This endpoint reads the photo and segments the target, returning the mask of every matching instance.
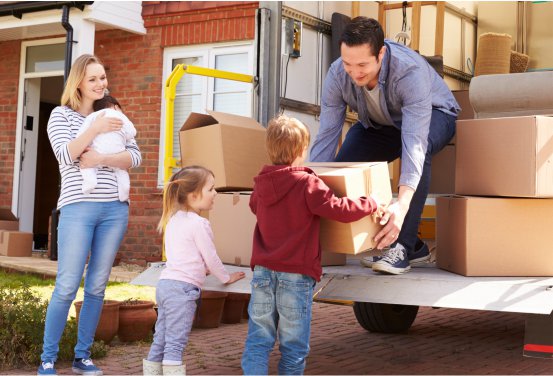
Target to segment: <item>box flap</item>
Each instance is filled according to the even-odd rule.
[[[218,123],[212,116],[204,114],[199,113],[191,112],[189,116],[180,129],[181,131],[198,128]]]
[[[10,209],[0,209],[0,220],[7,221],[17,221],[17,220],[16,216],[12,213]]]
[[[216,121],[217,123],[236,126],[239,126],[259,130],[257,129],[263,128],[257,121],[251,118],[243,116],[232,114],[207,110],[208,114],[212,116]]]

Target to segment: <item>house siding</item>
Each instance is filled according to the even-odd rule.
[[[21,53],[21,45],[20,41],[7,41],[5,42],[0,42],[0,56],[2,56],[2,64],[0,64],[0,207],[5,208],[10,208],[12,203],[12,198],[14,162],[16,135],[17,102],[18,91],[19,69],[20,66],[19,61]]]

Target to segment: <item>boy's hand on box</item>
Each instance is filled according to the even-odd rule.
[[[379,223],[381,219],[384,215],[388,206],[388,203],[386,203],[380,200],[377,195],[373,194],[369,196],[375,201],[377,207],[375,212],[372,215],[373,219],[375,223]]]
[[[245,277],[245,273],[243,272],[235,272],[230,274],[230,278],[228,282],[225,284],[227,285],[231,284]]]

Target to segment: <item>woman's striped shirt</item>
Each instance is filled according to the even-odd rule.
[[[82,189],[83,179],[79,167],[79,163],[78,159],[74,161],[71,157],[68,148],[68,144],[77,137],[77,134],[86,117],[66,106],[58,106],[52,112],[49,119],[47,130],[49,139],[56,158],[58,162],[61,176],[61,190],[57,206],[58,209],[68,204],[84,201],[103,202],[118,200],[118,187],[116,177],[113,168],[105,166],[97,167],[97,184],[95,189],[88,195],[83,194]],[[141,154],[135,140],[133,139],[126,144],[126,150],[130,153],[132,160],[132,164],[131,168],[139,166],[142,160]]]

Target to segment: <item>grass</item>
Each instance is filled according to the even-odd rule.
[[[49,301],[55,285],[55,279],[44,279],[36,275],[10,272],[0,270],[0,286],[15,287],[26,285],[42,299]],[[115,300],[138,299],[155,301],[155,288],[148,286],[140,286],[119,282],[109,282],[106,289],[105,299]],[[79,301],[83,299],[83,284],[82,282],[74,301]],[[75,316],[75,310],[73,304],[68,315]]]

